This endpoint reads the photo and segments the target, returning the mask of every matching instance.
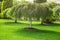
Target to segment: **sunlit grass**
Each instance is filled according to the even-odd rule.
[[[48,25],[40,25],[40,22],[35,22],[34,20],[32,27],[38,29],[38,30],[33,31],[35,30],[24,30],[24,28],[29,27],[29,21],[18,21],[22,23],[14,23],[14,21],[12,20],[6,20],[0,19],[0,40],[60,40],[60,24],[56,24]]]

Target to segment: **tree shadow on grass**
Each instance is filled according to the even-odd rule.
[[[55,24],[51,24],[51,26],[60,26],[60,24],[54,23]]]
[[[5,22],[5,24],[19,24],[21,23],[10,22]]]
[[[41,30],[37,29],[31,30],[22,29],[15,31],[16,35],[26,37],[38,39],[39,39],[43,40],[41,39],[47,40],[51,40],[49,39],[54,40],[52,39],[56,40],[59,40],[60,38],[60,32],[56,32],[47,30]]]
[[[23,27],[26,27],[29,26],[29,24],[21,23],[20,22],[19,23],[14,23],[14,22],[5,22],[5,25],[7,25],[7,26],[20,27],[23,28]],[[22,26],[22,27],[21,27]]]
[[[12,22],[6,22],[4,23],[8,25],[13,24],[14,25],[15,24],[19,24],[17,25],[24,24],[26,23],[16,22],[18,23]]]
[[[60,24],[56,23],[52,24],[33,24],[33,26],[49,26],[58,27],[56,26],[60,27]]]
[[[32,24],[32,26],[60,26],[60,24],[56,23],[52,24]],[[14,23],[16,22],[6,22],[4,23],[8,25],[13,24],[24,24],[28,25],[30,24],[20,22]]]

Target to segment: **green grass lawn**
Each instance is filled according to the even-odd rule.
[[[58,21],[58,24],[44,25],[40,25],[40,22],[33,22],[33,27],[39,30],[24,30],[24,28],[29,27],[29,22],[27,21],[19,21],[22,23],[15,23],[11,20],[6,20],[0,19],[0,40],[60,40],[60,25]]]

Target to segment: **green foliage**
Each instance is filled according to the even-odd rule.
[[[13,6],[13,0],[3,0],[2,3],[2,4],[1,12],[5,11],[4,10]]]
[[[35,3],[42,3],[48,1],[46,0],[34,0]]]
[[[58,4],[54,2],[50,2],[49,4],[48,2],[49,8],[53,9],[54,7],[58,6]]]
[[[45,19],[43,16],[43,20],[46,22],[44,23],[52,23],[57,19],[53,18],[55,17],[53,14],[53,7],[54,9],[57,5],[57,3],[52,2],[50,3],[41,3],[45,6],[44,7],[46,6],[47,7],[47,11],[46,12],[48,13],[44,13]],[[44,10],[44,12],[45,12],[45,11]],[[48,21],[47,22],[47,20],[48,20]]]
[[[16,5],[17,5],[22,2],[15,0],[13,0],[13,6]]]
[[[7,12],[11,9],[7,8],[9,9],[4,9],[6,10],[2,12],[3,17],[4,19],[8,18]]]
[[[23,13],[24,11],[24,16],[28,18],[32,18],[33,16],[32,15],[35,9],[35,6],[32,4],[31,3],[27,4],[26,6],[24,6],[23,10],[24,8]]]
[[[22,13],[22,9],[24,6],[24,4],[20,5],[22,4],[19,4],[14,6],[7,12],[7,16],[11,17],[11,18],[16,20],[17,22],[17,19],[20,19],[22,14],[21,11]]]
[[[7,11],[7,16],[8,16],[13,19],[14,19],[14,11],[16,7],[15,5],[14,7],[10,8],[8,12]]]
[[[0,14],[1,12],[1,1],[0,3]]]
[[[54,15],[57,20],[60,19],[60,6],[58,6],[53,9],[54,13]]]
[[[40,3],[42,4],[34,3],[25,2],[21,3],[12,7],[12,9],[11,7],[7,13],[7,16],[11,17],[11,18],[16,20],[14,21],[16,21],[21,18],[23,17],[24,19],[24,17],[27,18],[27,19],[32,21],[32,19],[36,20],[34,19],[40,20],[40,17],[42,19],[42,23],[48,19],[49,19],[50,22],[53,22],[52,18],[53,20],[54,18],[53,12],[52,8],[53,8],[57,5],[53,5],[49,6],[51,5],[46,3]],[[55,3],[54,2],[54,4],[55,4]],[[52,7],[51,7],[51,6],[52,6]]]

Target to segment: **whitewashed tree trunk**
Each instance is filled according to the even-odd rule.
[[[32,18],[30,18],[30,28],[32,28]]]

